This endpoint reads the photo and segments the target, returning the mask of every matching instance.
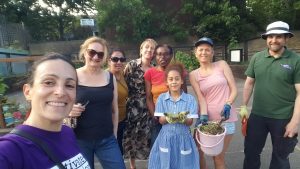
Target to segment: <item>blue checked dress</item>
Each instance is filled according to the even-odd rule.
[[[176,123],[172,124],[166,123],[168,124],[163,125],[161,130],[151,150],[150,155],[148,167],[150,169],[199,169],[199,155],[198,150],[190,132],[189,126],[181,123]],[[178,113],[183,111],[187,111],[191,112],[187,115],[187,118],[198,118],[198,107],[197,103],[195,99],[192,95],[182,92],[180,98],[175,101],[170,96],[169,92],[165,93],[161,94],[158,98],[155,110],[155,116],[164,116],[163,112],[164,113]]]

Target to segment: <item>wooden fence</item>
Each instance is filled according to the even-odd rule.
[[[24,57],[8,58],[0,58],[0,62],[5,62],[3,63],[12,62],[23,62],[34,61],[41,58],[43,56],[24,56]]]

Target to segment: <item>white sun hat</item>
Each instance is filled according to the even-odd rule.
[[[268,35],[275,34],[288,34],[290,38],[294,36],[289,30],[289,25],[286,23],[281,21],[278,21],[274,22],[268,25],[266,29],[266,33],[265,33],[260,36],[264,39],[266,39]]]

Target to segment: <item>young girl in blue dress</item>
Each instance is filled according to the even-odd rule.
[[[182,64],[176,63],[168,66],[165,72],[166,78],[166,82],[169,88],[169,91],[161,94],[158,98],[156,106],[154,115],[159,117],[159,122],[163,125],[161,130],[151,150],[150,155],[148,167],[150,169],[199,169],[199,157],[198,150],[190,132],[189,127],[193,122],[193,118],[198,118],[198,107],[197,103],[195,99],[192,95],[185,93],[181,90],[181,85],[183,84],[184,68]]]

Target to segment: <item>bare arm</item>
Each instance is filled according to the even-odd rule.
[[[295,84],[296,92],[296,98],[293,113],[292,119],[291,120],[286,127],[286,131],[285,132],[284,137],[293,137],[297,132],[298,134],[298,129],[300,121],[300,84]]]
[[[255,82],[255,79],[250,77],[247,77],[244,85],[243,94],[243,100],[242,104],[247,106],[248,103],[252,94]]]
[[[151,92],[152,88],[151,82],[147,80],[145,80],[145,85],[146,97],[146,101],[147,107],[152,118],[153,117],[154,117],[155,106],[153,100],[153,96]]]
[[[113,95],[112,110],[112,115],[113,127],[113,131],[116,138],[117,138],[118,123],[119,117],[118,103],[117,99],[118,100],[117,84],[115,77],[113,75],[113,79],[114,89],[113,93],[114,97]]]
[[[237,96],[237,89],[234,77],[232,71],[229,66],[225,61],[222,61],[221,63],[223,68],[225,77],[227,80],[228,85],[230,90],[230,94],[229,97],[226,102],[230,104],[232,104],[235,100]]]
[[[203,95],[200,90],[200,88],[197,82],[196,81],[195,77],[193,73],[197,73],[193,71],[189,75],[190,82],[194,91],[196,94],[197,98],[200,108],[199,107],[200,113],[200,115],[207,115],[207,104],[205,99]]]

